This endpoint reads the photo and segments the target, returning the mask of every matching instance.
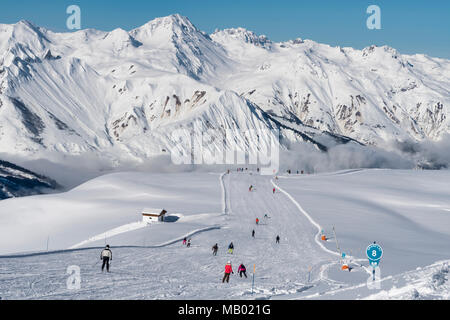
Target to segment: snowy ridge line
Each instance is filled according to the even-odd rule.
[[[6,255],[0,255],[0,259],[21,258],[38,256],[45,255],[83,251],[97,249],[103,249],[105,246],[95,246],[93,247],[79,248],[67,249],[63,249],[50,251],[40,252],[22,253]],[[206,228],[197,229],[182,236],[168,241],[157,245],[149,246],[127,245],[112,246],[112,248],[159,248],[168,246],[180,241],[185,237],[188,237],[204,232],[217,229],[221,229],[221,225],[213,225],[215,226],[204,227]]]
[[[139,221],[138,222],[134,222],[117,227],[100,234],[91,237],[87,240],[85,240],[74,245],[68,248],[69,249],[74,249],[82,246],[90,242],[92,242],[100,240],[114,236],[131,231],[137,230],[146,227],[147,225],[145,222]]]
[[[299,210],[310,222],[313,225],[318,229],[318,231],[315,236],[315,242],[326,252],[340,257],[340,253],[330,250],[323,245],[319,239],[321,232],[323,229],[318,223],[311,218],[311,217],[300,205],[291,195],[276,184],[275,184],[273,180],[271,178],[270,182],[271,180],[272,185],[288,197],[294,204]]]
[[[366,170],[365,168],[361,168],[357,169],[351,169],[339,171],[334,173],[333,175],[349,175],[357,173],[359,173]]]

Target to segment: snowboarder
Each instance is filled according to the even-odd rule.
[[[279,243],[280,242],[280,238],[278,234],[276,237],[276,243]]]
[[[241,264],[238,269],[238,272],[241,278],[242,278],[242,275],[246,276],[244,277],[247,278],[246,272],[246,268],[241,262]]]
[[[252,230],[252,236],[254,239],[255,235],[255,230]]]
[[[212,247],[213,255],[215,255],[216,257],[218,249],[218,244],[217,243]]]
[[[187,242],[186,236],[183,240],[182,244],[185,245],[186,245],[186,240]]]
[[[187,247],[190,247],[191,243],[191,239],[188,239],[187,243]]]
[[[103,260],[102,269],[101,267],[102,273],[106,264],[107,273],[108,271],[109,273],[109,265],[110,267],[109,261],[112,261],[112,253],[110,249],[109,245],[106,245],[105,249],[103,249],[100,256],[100,260]]]
[[[226,281],[228,284],[230,275],[231,273],[235,274],[234,273],[232,269],[231,261],[228,261],[225,267],[225,271],[224,276],[222,280],[222,284],[223,283]]]
[[[234,247],[233,242],[231,242],[228,247],[228,253],[233,254]]]

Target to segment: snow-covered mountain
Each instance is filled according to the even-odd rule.
[[[234,144],[251,149],[262,142],[267,145],[276,128],[280,130],[284,148],[292,142],[306,142],[325,152],[329,146],[346,143],[382,146],[392,140],[437,140],[450,131],[449,113],[450,97],[450,61],[423,55],[402,55],[393,48],[372,46],[362,50],[334,47],[302,39],[276,43],[242,28],[221,30],[209,35],[195,27],[187,18],[177,14],[153,20],[130,32],[120,29],[106,32],[89,29],[71,33],[55,33],[24,21],[11,25],[0,24],[0,150],[5,154],[25,156],[30,159],[50,158],[55,155],[101,154],[115,162],[125,159],[139,161],[177,149],[180,143],[171,134],[177,129],[188,129],[195,133],[194,140],[201,139],[200,134],[209,128],[211,139],[205,149],[230,148]],[[247,130],[267,131],[267,136],[251,140],[243,133]]]
[[[55,189],[59,187],[57,183],[51,179],[28,170],[8,162],[0,160],[0,200],[8,198],[29,195],[41,194],[49,190]]]

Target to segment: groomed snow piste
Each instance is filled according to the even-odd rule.
[[[121,173],[101,176],[65,193],[4,200],[0,202],[0,295],[4,299],[266,299],[385,299],[448,298],[448,245],[450,238],[450,189],[447,182],[450,177],[449,171],[375,170],[348,170],[318,175],[261,176],[253,172],[223,174],[213,173],[153,174]],[[380,288],[371,290],[366,285],[370,272],[364,249],[375,240],[383,247]],[[170,221],[146,226],[140,225],[140,210],[146,207],[166,208]],[[99,255],[105,242],[112,246],[113,257],[111,273],[101,273]],[[67,268],[73,265],[79,266],[81,271],[81,290],[69,290],[66,285],[68,277]],[[334,225],[341,250],[349,256],[351,272],[341,270],[333,231]],[[230,259],[235,272],[228,284],[221,284],[224,266]],[[247,266],[249,278],[239,278],[236,271],[241,262]],[[251,277],[254,264],[256,268],[254,295],[251,294]],[[180,243],[184,236],[192,238],[192,246],[188,248]],[[235,246],[234,255],[226,254],[226,248],[232,240]],[[213,257],[211,248],[216,242],[219,246],[219,254]],[[321,241],[317,235],[323,229],[329,241]],[[280,235],[280,244],[275,243],[275,236]],[[257,217],[261,220],[259,225],[254,224]],[[248,191],[250,185],[254,186],[253,192]],[[254,228],[255,238],[250,235]],[[277,189],[272,193],[274,183]]]

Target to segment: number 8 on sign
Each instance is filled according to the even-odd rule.
[[[383,251],[380,245],[374,243],[374,244],[369,245],[366,250],[366,254],[371,264],[375,264],[378,265],[378,264],[381,259],[383,254]]]

